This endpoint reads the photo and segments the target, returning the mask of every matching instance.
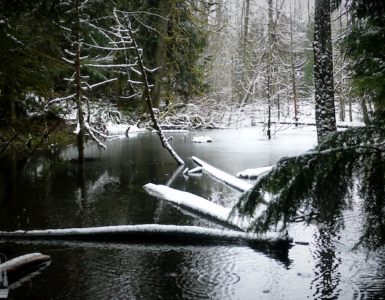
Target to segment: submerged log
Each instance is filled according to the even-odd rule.
[[[127,242],[148,241],[152,243],[157,242],[163,242],[167,241],[188,243],[194,244],[203,242],[208,243],[222,243],[224,242],[238,244],[256,244],[263,245],[272,249],[282,250],[287,245],[292,242],[292,237],[273,232],[259,235],[253,234],[249,234],[242,232],[205,228],[194,226],[164,225],[150,224],[144,225],[129,225],[83,228],[57,229],[26,231],[4,232],[0,232],[0,238],[14,238],[16,237],[24,239],[71,239],[82,240],[86,239],[97,240],[119,240]]]

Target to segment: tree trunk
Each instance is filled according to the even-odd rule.
[[[152,104],[154,108],[159,108],[160,99],[161,93],[161,78],[164,71],[165,57],[164,58],[166,47],[166,41],[164,36],[166,35],[168,26],[168,21],[167,16],[169,12],[170,8],[169,6],[170,2],[168,1],[161,1],[161,14],[163,18],[161,20],[161,25],[162,31],[159,37],[156,53],[156,67],[162,67],[156,71],[154,83],[154,87],[153,87],[151,96],[152,100]]]
[[[291,55],[292,75],[292,86],[293,90],[294,108],[294,117],[295,121],[298,121],[297,112],[297,95],[296,82],[295,71],[295,67],[294,58],[295,60],[294,49],[293,30],[293,22],[291,12],[291,2],[290,5],[290,16],[291,36]]]
[[[76,2],[76,7],[77,11],[76,38],[77,47],[75,63],[76,73],[75,72],[76,92],[76,99],[77,105],[78,121],[80,129],[78,133],[77,139],[78,145],[78,159],[83,161],[84,157],[84,119],[82,107],[82,92],[81,73],[80,54],[81,50],[80,43],[80,35],[79,4],[78,0]]]
[[[12,125],[16,122],[16,116],[15,101],[14,83],[12,80],[9,84],[5,84],[4,89],[5,98],[7,102],[8,108],[8,117],[7,119],[9,124]]]
[[[314,37],[314,73],[315,95],[315,111],[318,142],[332,132],[336,131],[336,123],[334,97],[333,74],[333,61],[332,52],[331,31],[330,8],[330,0],[315,0],[315,14]]]
[[[270,84],[272,73],[271,75],[272,62],[272,58],[273,36],[273,4],[272,0],[268,0],[268,42],[267,63],[267,68],[268,72],[267,77],[267,83],[268,105],[268,122],[267,135],[270,140],[271,138],[271,84]]]

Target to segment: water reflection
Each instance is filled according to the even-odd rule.
[[[341,275],[339,271],[339,266],[341,263],[341,259],[336,252],[336,248],[333,240],[335,236],[327,230],[321,228],[318,232],[317,236],[315,237],[316,247],[313,253],[313,257],[316,262],[315,269],[315,277],[312,283],[312,288],[314,292],[313,296],[317,299],[338,299],[340,295],[341,289],[339,285],[341,279]]]

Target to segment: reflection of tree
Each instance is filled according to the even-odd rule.
[[[252,223],[249,230],[258,231],[265,231],[282,220],[283,228],[290,222],[303,221],[307,223],[314,222],[321,224],[327,224],[329,228],[335,229],[343,226],[342,213],[344,209],[351,207],[353,191],[357,188],[358,194],[363,200],[363,215],[364,220],[363,233],[359,242],[373,250],[385,245],[385,145],[385,130],[373,127],[365,127],[332,134],[326,138],[316,147],[311,151],[297,156],[282,158],[271,171],[260,176],[252,189],[241,196],[234,209],[239,211],[242,215],[252,217],[257,208],[262,204],[267,204],[266,208]],[[267,203],[264,197],[266,191],[272,194],[271,200]]]
[[[336,256],[335,246],[333,242],[333,234],[322,228],[319,230],[319,234],[317,238],[317,245],[315,253],[313,255],[316,262],[315,277],[312,283],[315,290],[314,295],[315,299],[338,299],[340,291],[338,288],[339,283],[341,279],[341,275],[338,271],[338,268],[342,260]]]

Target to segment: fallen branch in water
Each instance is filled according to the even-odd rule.
[[[0,281],[6,287],[11,283],[12,283],[21,277],[25,276],[26,273],[30,273],[32,271],[37,267],[46,262],[51,260],[50,256],[39,253],[32,253],[15,258],[4,263],[0,265],[0,272],[4,277],[3,282]]]
[[[192,159],[194,162],[203,168],[203,171],[209,174],[215,178],[236,189],[242,192],[249,190],[252,186],[252,185],[227,173],[220,170],[210,165],[205,162],[194,156],[193,155]]]
[[[287,248],[287,244],[292,242],[293,240],[290,236],[274,232],[259,235],[255,234],[235,231],[229,231],[217,229],[204,228],[195,226],[163,225],[153,224],[146,224],[142,225],[128,225],[100,227],[82,228],[57,229],[26,231],[4,232],[0,232],[0,238],[6,238],[39,239],[37,238],[45,239],[49,238],[54,239],[73,239],[82,240],[86,239],[97,240],[120,240],[128,242],[134,242],[146,240],[151,242],[160,241],[162,242],[169,241],[190,243],[205,242],[227,242],[239,244],[241,242],[265,245],[272,249],[283,249]]]
[[[229,216],[231,209],[228,209],[214,203],[196,195],[187,192],[181,191],[162,185],[157,185],[149,183],[144,186],[145,190],[151,195],[162,199],[170,202],[177,205],[177,206],[190,212],[192,212],[226,228],[229,228],[245,232],[244,226],[242,226],[241,220],[233,219],[232,222],[228,222]]]

